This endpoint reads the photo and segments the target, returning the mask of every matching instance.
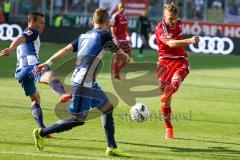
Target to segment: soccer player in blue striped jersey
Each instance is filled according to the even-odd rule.
[[[60,101],[64,101],[71,98],[71,95],[67,94],[66,93],[62,84],[60,80],[56,79],[49,67],[45,72],[43,72],[37,76],[34,75],[34,70],[36,66],[40,64],[39,58],[40,40],[39,35],[43,32],[45,27],[44,16],[43,14],[37,12],[33,12],[28,15],[28,26],[23,32],[16,40],[11,43],[10,47],[5,49],[0,52],[0,56],[8,56],[16,50],[17,54],[17,64],[16,71],[15,75],[18,81],[21,85],[25,93],[25,95],[30,97],[32,104],[32,113],[37,123],[40,128],[46,128],[43,122],[42,111],[40,105],[40,96],[37,90],[35,85],[35,81],[42,83],[49,84],[53,90],[57,92],[61,96]]]
[[[109,26],[109,16],[108,12],[104,9],[98,8],[94,13],[93,18],[93,22],[94,28],[84,34],[81,34],[78,39],[74,41],[68,45],[64,48],[60,50],[44,63],[38,66],[35,71],[37,75],[38,74],[46,70],[49,66],[51,64],[58,59],[72,52],[77,52],[77,58],[76,67],[73,73],[72,78],[71,85],[72,89],[73,99],[72,103],[69,105],[68,110],[71,115],[69,118],[63,119],[48,127],[43,129],[39,128],[33,130],[33,135],[35,143],[39,150],[43,150],[43,137],[49,134],[63,132],[84,124],[87,117],[91,112],[90,108],[96,108],[101,112],[102,116],[102,122],[105,132],[108,144],[106,154],[112,156],[130,156],[118,148],[114,137],[113,106],[109,101],[106,95],[102,89],[101,89],[96,80],[96,73],[99,67],[103,54],[106,49],[111,51],[115,56],[120,56],[124,59],[126,63],[130,63],[133,60],[117,46],[113,41],[111,34],[106,31]]]

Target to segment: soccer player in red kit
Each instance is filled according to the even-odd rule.
[[[118,6],[118,11],[114,14],[112,15],[111,22],[110,21],[112,35],[114,39],[122,50],[130,56],[131,54],[131,43],[129,34],[128,29],[128,22],[126,14],[124,14],[125,7],[124,3],[119,3]],[[116,79],[120,80],[120,76],[119,73],[120,71],[126,64],[122,59],[120,56],[116,57],[117,56],[113,57],[112,66],[112,70],[113,78]]]
[[[181,22],[178,18],[178,10],[174,3],[169,4],[164,4],[164,17],[162,21],[156,26],[156,32],[155,30],[157,44],[159,49],[157,69],[156,73],[159,81],[159,86],[162,94],[161,99],[162,104],[161,109],[163,117],[164,117],[166,130],[165,139],[173,139],[173,128],[171,122],[171,99],[173,94],[178,90],[181,83],[189,73],[189,63],[186,52],[184,50],[184,46],[191,44],[199,43],[199,36],[193,36],[192,38],[186,39],[183,38],[182,26]]]

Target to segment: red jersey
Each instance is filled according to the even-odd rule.
[[[156,39],[158,46],[159,49],[158,50],[159,54],[158,55],[159,59],[164,58],[179,58],[184,57],[182,58],[187,58],[187,54],[184,49],[184,47],[172,48],[171,48],[165,43],[168,41],[172,39],[173,40],[181,40],[183,39],[182,24],[180,20],[178,20],[176,24],[175,28],[169,28],[164,21],[161,21],[156,27],[155,33],[156,35]]]
[[[124,14],[117,12],[116,13],[112,15],[111,22],[111,26],[113,27],[115,35],[114,33],[113,37],[114,36],[119,40],[126,40],[127,35],[128,23],[127,16],[123,13]]]

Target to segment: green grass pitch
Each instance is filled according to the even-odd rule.
[[[169,141],[164,140],[164,124],[162,120],[157,118],[141,123],[130,121],[128,117],[121,116],[129,113],[130,107],[119,98],[119,106],[114,110],[116,132],[115,134],[118,146],[131,154],[133,159],[190,159],[194,160],[211,159],[213,160],[240,159],[240,56],[226,56],[206,55],[190,54],[191,72],[185,80],[178,93],[174,95],[172,107],[174,118],[173,122],[174,126],[176,139]],[[88,121],[86,125],[61,134],[54,134],[55,139],[49,139],[45,140],[44,151],[40,152],[34,147],[31,134],[33,129],[36,128],[36,124],[32,117],[30,109],[30,100],[24,94],[20,86],[14,77],[16,55],[14,54],[9,57],[0,58],[0,117],[1,121],[0,126],[0,159],[17,160],[46,159],[50,160],[61,159],[125,159],[116,157],[113,158],[105,156],[106,141],[100,118],[98,118]],[[54,112],[54,107],[58,100],[58,96],[51,90],[49,86],[42,84],[37,84],[38,90],[40,91],[45,124],[49,125],[58,120]],[[109,65],[111,56],[108,53],[104,58],[104,67],[98,77],[98,81],[104,90],[116,94],[111,81]],[[158,114],[160,105],[159,96],[148,98],[138,98],[137,101],[145,104],[149,107],[151,114]],[[43,61],[64,45],[43,43],[40,52],[41,61]],[[156,63],[157,59],[157,52],[149,50],[145,51],[145,58],[142,60],[137,58],[137,50],[133,50],[133,56],[136,62],[147,62]],[[7,47],[9,43],[0,42],[0,49]],[[146,85],[137,89],[144,91],[148,89],[146,81]],[[70,77],[64,82],[70,84]],[[59,66],[63,61],[53,66]]]

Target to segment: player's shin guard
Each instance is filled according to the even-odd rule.
[[[51,80],[50,83],[51,88],[59,94],[60,96],[66,93],[66,92],[61,81],[57,79],[53,79],[55,80]]]
[[[113,148],[117,148],[117,147],[114,136],[115,131],[114,127],[113,112],[109,112],[111,113],[103,114],[102,117],[102,124],[105,130],[105,132],[107,139],[108,143],[108,147]]]
[[[77,120],[75,120],[71,118],[67,119],[61,120],[50,126],[41,130],[40,134],[43,138],[44,137],[50,134],[54,133],[58,133],[67,131],[72,129],[73,128],[84,124],[84,122],[81,122]]]
[[[37,123],[40,128],[45,128],[45,126],[43,122],[43,119],[42,112],[41,108],[39,104],[33,104],[32,107],[32,114],[35,119]]]
[[[165,124],[165,128],[172,128],[171,119],[171,109],[170,105],[165,105],[167,106],[162,106],[161,108],[163,119],[164,117]]]

